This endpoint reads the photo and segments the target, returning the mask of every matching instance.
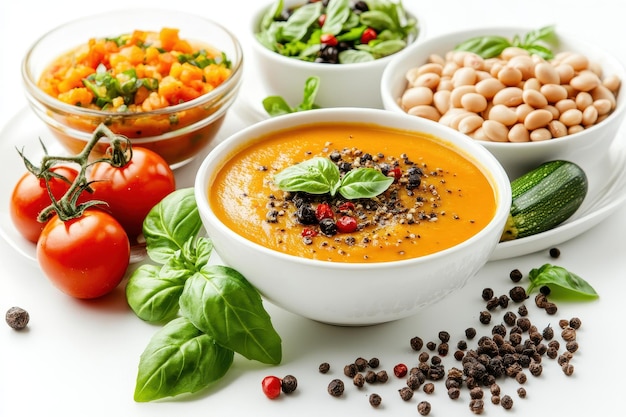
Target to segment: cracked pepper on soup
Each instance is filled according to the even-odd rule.
[[[478,166],[451,145],[446,145],[425,134],[391,129],[372,124],[350,123],[329,123],[303,126],[266,135],[233,155],[218,172],[209,190],[209,202],[217,217],[233,231],[255,243],[286,254],[325,261],[361,263],[394,261],[418,257],[438,252],[467,240],[486,226],[496,213],[496,195],[488,179]]]

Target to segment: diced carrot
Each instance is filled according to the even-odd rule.
[[[94,97],[88,89],[83,87],[84,88],[75,88],[68,91],[64,93],[59,94],[58,97],[59,100],[69,104],[84,107],[88,107]]]
[[[159,39],[160,39],[162,48],[168,51],[172,51],[177,43],[180,41],[179,34],[179,29],[171,28],[162,28],[160,32]]]

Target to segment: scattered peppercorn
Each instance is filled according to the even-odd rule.
[[[434,384],[429,382],[429,383],[424,384],[423,389],[423,391],[427,394],[432,394],[435,390],[435,386]]]
[[[465,329],[465,334],[468,339],[473,339],[476,335],[476,329],[472,327]]]
[[[410,343],[412,349],[416,351],[418,351],[422,349],[423,345],[423,340],[419,337],[416,336],[416,337],[411,338]]]
[[[493,289],[489,288],[484,288],[482,291],[482,298],[486,301],[488,301],[494,297],[494,293]]]
[[[383,370],[382,370],[376,373],[376,382],[384,383],[388,381],[388,375],[387,371]]]
[[[544,294],[546,296],[550,295],[551,291],[550,287],[546,285],[542,285],[539,290],[541,294]]]
[[[382,400],[381,396],[379,394],[373,393],[369,395],[369,402],[371,405],[371,406],[376,408],[377,407],[381,404]]]
[[[582,324],[581,320],[577,317],[575,317],[570,319],[569,323],[568,323],[570,327],[576,330],[580,328]]]
[[[491,314],[487,311],[481,311],[479,317],[479,321],[483,324],[489,324],[491,320]]]
[[[512,408],[513,406],[513,400],[509,395],[505,395],[501,397],[501,401],[500,402],[503,408],[507,409],[508,410]]]
[[[357,366],[353,363],[352,363],[344,366],[344,375],[350,378],[353,378],[358,372]]]
[[[344,384],[342,380],[338,379],[334,379],[329,383],[328,388],[328,392],[331,396],[338,397],[342,396],[344,392]]]
[[[409,401],[413,396],[413,390],[411,389],[407,386],[408,387],[404,387],[398,390],[400,396],[402,400],[407,401]]]
[[[364,386],[365,384],[365,378],[363,374],[359,373],[357,373],[353,378],[353,384],[358,387],[360,388]]]
[[[319,365],[319,372],[324,374],[328,372],[330,370],[330,366],[329,363],[325,362]]]
[[[510,299],[514,301],[515,302],[520,302],[524,301],[527,297],[527,295],[525,289],[521,286],[514,286],[509,292]]]
[[[365,359],[361,357],[360,357],[356,359],[354,363],[357,368],[358,371],[361,372],[366,370],[368,366],[368,361]]]
[[[481,399],[471,399],[469,405],[470,410],[475,414],[482,414],[482,413],[484,409],[484,401]]]
[[[379,365],[379,359],[375,357],[373,358],[371,358],[368,362],[369,367],[374,369],[378,367]]]
[[[528,310],[526,306],[524,305],[520,305],[518,309],[518,314],[521,316],[527,316],[528,312]]]
[[[5,318],[8,325],[12,328],[16,330],[22,330],[28,325],[30,317],[27,311],[19,307],[11,307],[6,313]]]
[[[562,369],[565,375],[570,376],[574,373],[574,367],[571,363],[567,362],[562,365]]]
[[[440,331],[438,334],[438,336],[441,342],[445,343],[449,342],[450,338],[450,334],[446,331]]]
[[[559,258],[560,256],[560,251],[558,248],[554,247],[549,249],[549,254],[551,258]]]
[[[291,393],[296,390],[297,386],[297,379],[292,375],[286,375],[282,380],[281,386],[282,390],[285,394],[287,394]]]
[[[448,343],[440,343],[438,347],[437,348],[438,354],[441,356],[445,356],[447,355],[449,351],[449,347]]]
[[[566,342],[566,350],[572,353],[576,352],[578,349],[578,342],[574,340],[573,340]]]
[[[408,369],[406,365],[402,363],[395,365],[393,369],[394,375],[399,378],[406,376]]]
[[[436,349],[437,345],[435,342],[431,341],[430,341],[426,343],[426,346],[430,351],[434,351]]]
[[[517,389],[517,393],[520,398],[526,398],[527,393],[525,389],[526,388],[520,387]]]
[[[275,376],[265,376],[262,381],[262,389],[264,393],[268,398],[273,399],[277,398],[279,396],[282,389],[282,383],[281,379]]]
[[[549,302],[544,306],[545,311],[550,315],[555,315],[558,310],[557,306],[555,303]]]
[[[523,278],[523,275],[519,269],[515,269],[510,272],[509,276],[511,280],[512,281],[517,283],[518,282]]]
[[[369,370],[368,370],[365,375],[365,379],[367,383],[373,383],[377,382],[377,376],[376,372]]]
[[[431,410],[431,404],[427,401],[422,401],[417,405],[417,409],[420,415],[425,416],[429,414]]]

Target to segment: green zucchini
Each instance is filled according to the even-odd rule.
[[[581,205],[587,193],[588,187],[587,176],[580,166],[570,161],[556,160],[546,162],[511,182],[512,194],[512,204],[505,228],[501,237],[500,242],[509,241],[537,234],[552,229],[566,220],[574,214]]]

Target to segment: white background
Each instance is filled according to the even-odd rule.
[[[329,379],[342,377],[342,366],[360,356],[381,358],[381,368],[391,373],[395,363],[417,364],[416,354],[409,347],[410,338],[419,334],[424,340],[435,340],[440,329],[449,331],[454,345],[470,325],[485,333],[491,327],[481,327],[476,318],[484,306],[480,296],[483,287],[490,286],[500,295],[512,287],[507,274],[516,267],[525,273],[548,262],[560,264],[588,280],[601,295],[599,301],[580,303],[560,303],[558,316],[551,317],[529,305],[533,319],[540,328],[561,318],[580,317],[584,325],[578,333],[580,348],[573,360],[575,375],[566,378],[554,361],[546,360],[542,377],[528,377],[526,399],[517,399],[515,381],[502,382],[503,390],[512,395],[516,403],[510,412],[490,404],[487,397],[484,415],[546,415],[550,412],[572,416],[595,415],[598,409],[617,411],[623,408],[624,342],[623,313],[626,290],[624,239],[626,231],[626,208],[621,208],[593,229],[559,246],[562,254],[558,260],[550,259],[546,251],[487,264],[467,287],[417,315],[394,323],[362,328],[333,327],[303,319],[267,304],[275,326],[283,340],[283,362],[275,368],[237,358],[227,376],[206,390],[191,397],[145,404],[135,403],[132,398],[139,356],[157,327],[139,321],[126,306],[122,288],[109,297],[93,302],[81,302],[63,295],[49,284],[35,263],[25,258],[0,238],[0,312],[16,304],[29,310],[32,319],[27,331],[16,332],[5,325],[0,325],[0,416],[30,416],[56,414],[68,416],[205,416],[252,415],[283,416],[306,415],[416,416],[417,401],[429,400],[433,407],[432,416],[469,415],[467,390],[457,402],[448,399],[441,381],[430,397],[420,391],[408,404],[400,401],[397,391],[404,383],[392,376],[386,385],[369,386],[359,391],[346,379],[346,395],[339,400],[325,393]],[[428,37],[453,30],[489,25],[504,25],[537,27],[555,23],[558,30],[584,38],[615,54],[623,63],[626,59],[624,16],[618,12],[616,1],[432,1],[405,0],[405,6],[419,16]],[[26,104],[20,77],[20,62],[30,44],[50,29],[66,21],[100,11],[130,6],[129,1],[112,0],[94,3],[61,0],[36,3],[20,0],[0,3],[0,127],[12,135],[3,134],[0,139],[16,145],[37,141],[27,134],[40,128],[31,126],[21,131]],[[249,17],[260,5],[259,0],[189,1],[174,2],[133,0],[132,7],[178,8],[218,20],[237,34],[247,52]],[[296,393],[270,402],[259,389],[263,376],[294,374],[300,383]],[[254,82],[248,82],[222,134],[222,138],[248,124],[245,112]],[[384,399],[380,409],[369,407],[367,395],[377,391]],[[325,376],[317,372],[319,363],[330,362],[333,370]],[[178,176],[186,176],[180,184],[191,184],[193,165]],[[5,177],[1,189],[6,194],[13,187]],[[254,67],[247,67],[245,76],[254,81]],[[451,357],[444,358],[446,365],[456,365]],[[19,124],[11,119],[20,114]],[[11,157],[0,154],[2,162]]]

